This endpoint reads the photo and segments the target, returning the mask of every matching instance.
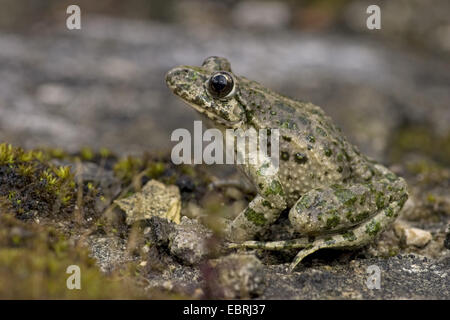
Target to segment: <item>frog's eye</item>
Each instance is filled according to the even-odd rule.
[[[228,72],[220,71],[213,74],[210,78],[207,85],[208,90],[211,95],[215,98],[226,98],[230,96],[234,91],[234,81],[232,76]]]

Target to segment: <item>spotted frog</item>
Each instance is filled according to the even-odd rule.
[[[261,174],[262,164],[245,164],[238,166],[255,188],[257,195],[239,215],[230,223],[226,232],[229,248],[254,248],[270,250],[300,249],[290,266],[290,271],[308,255],[322,248],[354,248],[362,246],[373,240],[395,220],[408,197],[406,182],[382,165],[361,154],[357,147],[348,142],[340,130],[324,112],[321,108],[311,103],[289,98],[275,92],[254,81],[233,73],[227,59],[220,57],[208,57],[201,66],[178,66],[169,71],[166,76],[166,83],[173,93],[203,115],[210,125],[223,131],[227,129],[279,129],[279,170],[274,174]],[[290,240],[261,242],[253,239],[270,227],[286,209],[290,211],[288,217],[292,227],[300,237]]]

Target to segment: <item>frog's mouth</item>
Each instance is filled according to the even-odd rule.
[[[199,106],[180,97],[179,98],[198,112],[217,123],[224,126],[228,128],[234,129],[240,127],[242,120],[232,121],[226,120],[221,117],[215,113]]]

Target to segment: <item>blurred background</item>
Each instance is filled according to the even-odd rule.
[[[72,152],[84,147],[96,149],[106,147],[120,154],[167,150],[170,146],[170,132],[181,127],[192,128],[197,115],[174,96],[165,86],[164,76],[169,69],[179,64],[200,65],[205,57],[212,55],[226,56],[230,61],[234,72],[260,82],[278,92],[320,105],[330,114],[351,140],[370,156],[387,163],[401,162],[408,157],[426,157],[450,166],[450,1],[405,0],[391,1],[311,0],[307,1],[159,0],[49,1],[30,0],[26,1],[0,0],[0,140],[29,148],[45,146],[60,147]],[[67,30],[66,25],[66,7],[75,3],[81,7],[81,30]],[[367,6],[377,4],[381,9],[381,30],[367,30]]]

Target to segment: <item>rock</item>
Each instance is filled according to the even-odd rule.
[[[446,233],[446,237],[444,241],[444,247],[450,250],[450,223],[447,227]]]
[[[175,231],[170,236],[170,242],[169,246],[171,254],[182,260],[186,264],[191,265],[195,265],[204,260],[211,252],[209,244],[213,234],[197,221],[183,216],[179,225],[175,225]]]
[[[146,239],[160,247],[168,247],[170,239],[171,234],[175,232],[175,224],[171,222],[166,219],[158,217],[151,217],[150,219],[143,221],[143,234]]]
[[[408,227],[405,223],[400,222],[396,222],[394,226],[394,230],[396,234],[401,240],[403,242],[408,246],[414,246],[420,248],[424,247],[431,241],[432,237],[431,233],[427,231],[417,228],[412,227]]]
[[[410,246],[411,245],[413,245],[417,247],[423,247],[425,246],[431,241],[432,237],[431,233],[427,231],[417,228],[407,228],[409,229],[405,229],[406,244]]]
[[[238,3],[234,9],[232,15],[232,19],[235,25],[242,28],[276,29],[285,29],[291,20],[291,13],[288,6],[282,2],[268,1],[270,2],[250,1],[243,1],[245,2]]]
[[[176,223],[180,223],[181,199],[178,187],[174,186],[167,186],[160,182],[155,180],[150,180],[140,191],[127,198],[114,201],[121,209],[125,211],[127,216],[126,221],[129,224],[133,224],[135,221],[147,219],[153,216],[165,218]]]
[[[253,255],[247,254],[232,254],[216,260],[209,261],[215,271],[219,287],[222,291],[225,298],[234,299],[239,298],[246,299],[259,296],[264,292],[265,286],[264,266],[258,258]]]

